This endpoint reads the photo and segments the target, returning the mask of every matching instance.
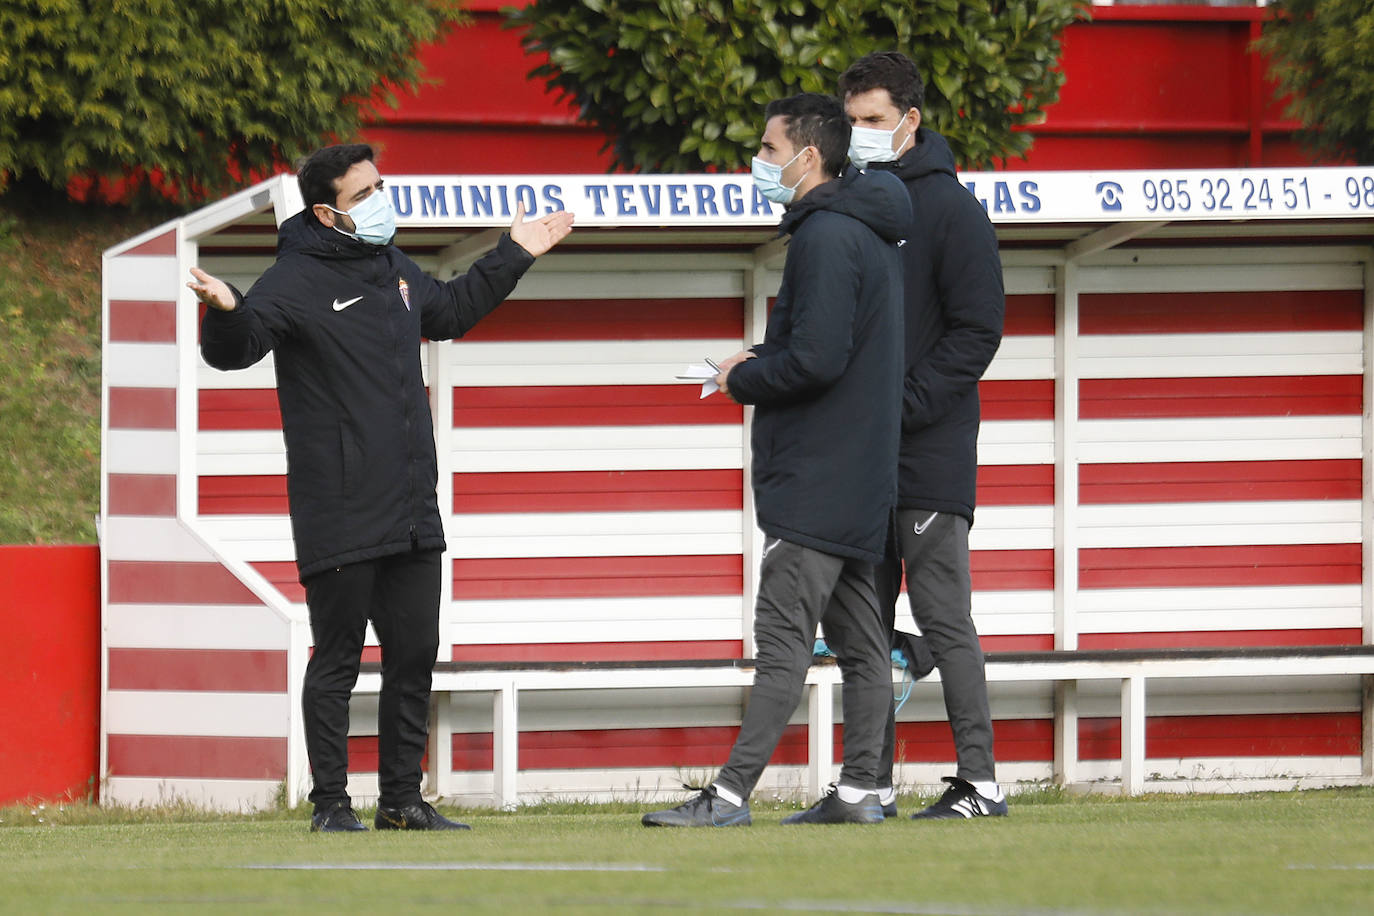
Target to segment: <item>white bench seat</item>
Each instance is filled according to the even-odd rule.
[[[987,653],[986,668],[988,682],[1049,682],[1055,685],[1054,718],[1055,782],[1073,785],[1077,766],[1077,685],[1083,680],[1113,680],[1121,683],[1121,787],[1124,795],[1139,794],[1145,790],[1146,682],[1161,678],[1264,677],[1339,675],[1362,675],[1362,781],[1374,783],[1374,645],[1232,649],[1095,650]],[[449,699],[455,693],[484,692],[493,694],[493,753],[494,801],[503,808],[517,807],[519,696],[522,691],[732,687],[747,688],[753,681],[752,659],[714,661],[652,662],[605,662],[526,664],[438,663],[433,678],[434,713],[429,736],[430,791],[442,797],[448,794],[452,781],[452,722]],[[834,697],[842,676],[834,661],[812,665],[807,674],[808,730],[808,789],[812,798],[821,795],[833,769]],[[354,694],[376,694],[380,688],[380,665],[364,663]]]

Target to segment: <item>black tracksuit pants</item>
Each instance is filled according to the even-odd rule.
[[[371,619],[382,649],[382,681],[378,717],[379,765],[379,804],[395,808],[420,801],[421,764],[426,745],[431,677],[438,650],[438,611],[441,577],[441,551],[408,552],[351,564],[311,576],[304,583],[315,647],[306,669],[302,700],[306,747],[315,783],[309,797],[319,811],[339,802],[350,802],[347,790],[349,699],[357,678],[368,623]]]

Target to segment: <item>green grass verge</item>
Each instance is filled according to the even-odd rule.
[[[637,824],[643,806],[540,806],[513,813],[461,812],[472,833],[433,835],[378,833],[344,836],[309,835],[303,811],[194,818],[190,808],[158,821],[150,809],[125,809],[122,820],[63,826],[29,823],[0,831],[0,899],[27,911],[135,911],[163,909],[286,911],[304,908],[401,911],[461,907],[470,912],[613,912],[1114,913],[1366,913],[1374,896],[1374,789],[1356,789],[1228,796],[1150,796],[1130,800],[1046,794],[1013,800],[1011,817],[970,822],[913,822],[904,818],[877,826],[783,827],[777,823],[786,809],[758,811],[753,828],[717,830],[649,830]]]
[[[23,200],[8,196],[0,200],[0,495],[0,544],[93,543],[96,539],[94,521],[99,509],[101,320],[101,253],[110,246],[168,219],[170,212],[77,206],[49,200]]]

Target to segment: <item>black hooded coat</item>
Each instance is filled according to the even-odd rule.
[[[889,516],[895,500],[902,364],[902,268],[897,244],[911,227],[910,202],[900,183],[884,173],[853,173],[820,185],[786,210],[779,233],[790,237],[781,283],[762,344],[751,349],[756,357],[734,366],[728,377],[729,392],[742,403],[756,405],[752,427],[752,477],[758,526],[768,535],[842,557],[876,562],[882,558]]]
[[[868,170],[893,173],[906,185],[916,217],[902,251],[905,268],[905,351],[899,481],[899,507],[956,513],[973,522],[976,491],[977,447],[980,419],[978,384],[1001,343],[1005,303],[1001,264],[995,232],[981,203],[956,179],[954,158],[944,137],[922,126],[912,149],[894,163],[872,163]]]
[[[414,550],[444,549],[445,539],[436,497],[437,467],[431,415],[419,358],[420,339],[443,340],[462,336],[506,298],[535,259],[506,235],[463,275],[445,283],[431,277],[393,245],[377,246],[347,237],[302,213],[288,219],[280,228],[276,261],[244,295],[234,289],[237,306],[233,311],[207,310],[201,326],[201,352],[207,364],[219,369],[245,369],[273,351],[287,457],[288,497],[300,579],[337,566]]]

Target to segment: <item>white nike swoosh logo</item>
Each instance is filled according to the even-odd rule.
[[[923,534],[934,520],[939,513],[935,512],[923,523],[916,522],[913,527],[914,533],[919,536]]]
[[[340,311],[361,300],[364,297],[360,296],[343,302],[335,299],[333,303],[333,309],[336,311]]]

